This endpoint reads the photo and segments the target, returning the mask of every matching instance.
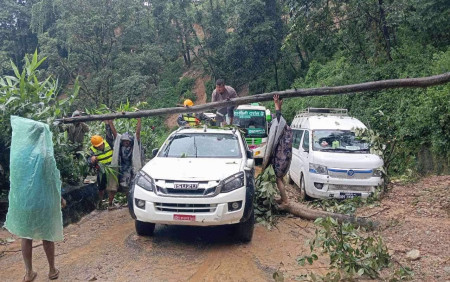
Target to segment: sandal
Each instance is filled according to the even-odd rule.
[[[33,271],[31,278],[32,279],[26,280],[26,275],[24,276],[22,281],[25,282],[30,282],[34,281],[37,276],[37,272],[35,272]]]
[[[48,278],[51,280],[53,280],[58,279],[60,271],[59,271],[57,268],[55,273],[51,275],[49,274]]]

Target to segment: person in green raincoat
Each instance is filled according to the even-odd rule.
[[[54,241],[63,241],[63,228],[61,206],[66,204],[61,197],[61,188],[60,173],[56,166],[53,149],[52,134],[48,125],[28,119],[15,116],[11,116],[12,136],[11,142],[9,207],[6,219],[5,226],[9,232],[22,238],[21,247],[26,270],[23,281],[33,281],[37,275],[32,266],[32,240],[43,240],[43,247],[47,257],[49,265],[48,279],[58,279],[59,270],[55,268],[55,246]]]

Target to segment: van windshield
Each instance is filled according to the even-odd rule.
[[[238,137],[231,134],[219,134],[207,133],[203,134],[193,133],[191,134],[188,133],[184,134],[177,134],[172,136],[164,146],[160,152],[159,157],[190,158],[240,158],[241,154]]]
[[[313,142],[313,150],[318,151],[325,151],[338,152],[345,153],[352,152],[369,153],[369,144],[366,142],[355,137],[355,133],[350,131],[334,130],[314,130],[312,134]]]

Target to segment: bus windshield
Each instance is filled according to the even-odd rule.
[[[245,137],[256,138],[260,137],[263,138],[267,136],[266,128],[267,128],[266,116],[265,111],[261,110],[248,110],[238,109],[234,111],[234,117],[233,124],[245,130]]]

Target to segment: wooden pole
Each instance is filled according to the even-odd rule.
[[[282,98],[317,96],[336,95],[349,94],[358,92],[375,91],[394,88],[420,88],[444,84],[450,82],[450,71],[439,75],[417,78],[398,79],[386,80],[349,85],[332,87],[326,87],[306,89],[292,89],[284,91],[278,91],[253,95],[244,97],[240,97],[226,101],[208,103],[187,108],[182,107],[178,107],[144,110],[136,112],[129,112],[115,113],[96,115],[91,115],[58,119],[57,121],[64,123],[68,123],[94,121],[109,120],[120,118],[134,118],[154,116],[181,113],[200,112],[232,106],[257,102],[269,101],[273,99],[273,95],[277,94]]]

